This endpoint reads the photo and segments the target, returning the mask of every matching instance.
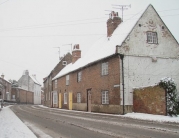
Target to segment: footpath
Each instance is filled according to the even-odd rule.
[[[7,106],[3,108],[0,112],[0,138],[37,138],[33,132],[19,119],[9,107],[10,106]]]

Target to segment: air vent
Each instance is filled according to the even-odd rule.
[[[67,61],[63,61],[62,64],[63,65],[67,65]]]

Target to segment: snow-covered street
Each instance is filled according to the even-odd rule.
[[[36,137],[32,131],[14,114],[9,107],[4,107],[0,113],[0,137],[3,138],[36,138]],[[172,122],[179,123],[179,116],[177,117],[173,117],[157,115],[144,114],[140,113],[129,113],[124,116],[120,115],[116,115],[102,114],[100,115],[109,116],[117,116],[133,118],[143,120],[153,121],[162,122]],[[71,112],[80,112],[78,111],[68,111]],[[99,114],[97,113],[89,113],[92,114]],[[52,109],[55,110],[60,110],[58,109]],[[46,108],[47,107],[41,106],[42,107]]]

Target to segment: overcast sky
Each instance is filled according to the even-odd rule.
[[[110,10],[118,11],[120,17],[122,13],[120,9],[116,9],[114,5],[132,5],[128,9],[124,11],[124,21],[128,19],[147,7],[149,3],[152,4],[167,26],[178,42],[179,42],[179,27],[178,29],[179,21],[179,0],[0,0],[0,75],[3,73],[7,79],[18,80],[22,75],[24,70],[29,70],[29,74],[36,74],[38,82],[43,83],[43,78],[46,77],[59,61],[58,47],[60,47],[60,56],[62,56],[66,53],[71,51],[71,45],[67,44],[79,44],[82,51],[82,56],[85,54],[93,43],[102,37],[105,36],[107,31],[106,24]]]

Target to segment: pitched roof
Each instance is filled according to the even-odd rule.
[[[5,77],[3,78],[0,76],[0,78],[1,78],[5,80],[7,82],[11,84],[11,82],[6,78]]]
[[[128,36],[137,22],[146,10],[150,5],[148,7],[133,16],[129,19],[125,21],[118,25],[118,26],[115,30],[110,38],[109,38],[106,36],[105,36],[100,39],[93,45],[85,56],[79,59],[73,64],[69,64],[58,73],[52,80],[54,80],[67,74],[71,72],[86,66],[92,63],[105,58],[111,56],[115,54],[116,47],[117,45],[121,46],[122,44]]]
[[[41,85],[33,75],[30,75],[31,78],[34,82],[35,83],[41,86]]]

